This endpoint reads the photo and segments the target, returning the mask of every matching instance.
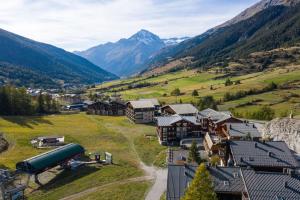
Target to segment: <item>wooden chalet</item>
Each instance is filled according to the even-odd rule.
[[[126,115],[129,119],[135,123],[150,123],[154,122],[155,116],[156,108],[152,101],[150,100],[140,100],[136,101],[130,101],[126,103]]]
[[[216,111],[212,109],[208,108],[198,113],[197,118],[198,122],[201,124],[203,131],[208,132],[214,134],[223,132],[222,131],[222,126],[226,123],[242,123],[243,121],[237,118],[233,117],[231,113],[229,111],[225,111],[221,112],[222,111]]]
[[[167,144],[175,142],[179,142],[181,140],[185,138],[192,138],[203,137],[200,124],[198,123],[195,116],[188,116],[175,115],[171,116],[157,117],[157,132],[159,139],[160,140],[162,144]]]
[[[125,114],[126,108],[126,104],[120,101],[99,101],[89,105],[88,104],[87,113],[90,114],[100,115],[109,116],[124,116]]]

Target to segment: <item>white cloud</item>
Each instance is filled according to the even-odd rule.
[[[124,37],[128,37],[143,28],[153,32],[163,38],[177,36],[192,36],[197,35],[212,27],[217,25],[229,19],[247,7],[255,2],[255,0],[231,0],[230,2],[226,0],[9,0],[0,0],[1,4],[0,9],[0,27],[18,34],[43,42],[48,43],[70,50],[81,50],[102,43],[110,41],[115,41]]]

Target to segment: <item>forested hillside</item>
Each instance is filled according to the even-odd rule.
[[[1,70],[0,79],[3,82],[11,82],[17,85],[30,86],[56,87],[58,84],[67,83],[77,84],[94,83],[115,79],[117,76],[107,72],[83,58],[56,47],[46,44],[37,42],[0,29],[0,67],[4,70]]]
[[[291,7],[283,6],[272,6],[260,12],[248,19],[216,30],[212,33],[208,32],[199,36],[182,43],[175,47],[164,50],[153,59],[149,65],[153,67],[161,66],[170,61],[170,56],[173,60],[176,59],[186,57],[194,57],[191,63],[191,67],[205,67],[217,64],[225,65],[228,61],[245,57],[254,52],[270,50],[281,47],[294,46],[300,41],[300,4]]]

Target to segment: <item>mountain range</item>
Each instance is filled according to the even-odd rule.
[[[300,0],[262,0],[232,19],[197,36],[192,38],[185,37],[179,38],[162,39],[158,36],[146,30],[141,30],[127,39],[121,39],[115,43],[111,42],[93,47],[85,51],[71,53],[57,47],[31,40],[4,30],[0,29],[0,83],[12,83],[19,86],[31,86],[58,87],[65,83],[78,84],[88,84],[106,81],[141,73],[145,73],[166,67],[167,71],[159,70],[160,73],[177,70],[187,67],[192,68],[206,68],[212,66],[225,66],[232,61],[242,59],[254,52],[271,50],[276,48],[294,46],[300,44]],[[172,67],[172,62],[177,63]]]
[[[184,58],[191,58],[190,67],[208,67],[217,63],[221,62],[225,63],[231,60],[242,58],[256,51],[265,51],[281,47],[297,45],[300,40],[300,0],[263,0],[244,11],[236,17],[221,25],[209,30],[203,34],[182,42],[177,45],[165,48],[158,53],[145,63],[145,72],[164,66],[172,61]],[[179,70],[181,66],[176,66]]]
[[[176,38],[165,39],[161,39],[156,35],[146,30],[143,29],[138,32],[127,39],[121,39],[114,43],[111,42],[93,47],[87,50],[79,52],[73,52],[87,59],[97,65],[102,66],[106,70],[118,75],[119,76],[124,77],[132,75],[144,69],[144,63],[148,60],[156,53],[163,48],[167,46],[173,46],[185,40],[189,39],[188,37]]]
[[[81,57],[54,46],[38,42],[32,40],[1,29],[0,30],[0,81],[4,84],[10,83],[19,86],[46,87],[59,87],[65,83],[74,84],[86,84],[97,83],[118,78],[117,76],[104,70]]]

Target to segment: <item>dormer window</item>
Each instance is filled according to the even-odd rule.
[[[223,182],[224,186],[229,186],[229,181],[225,181]]]

